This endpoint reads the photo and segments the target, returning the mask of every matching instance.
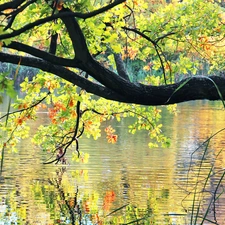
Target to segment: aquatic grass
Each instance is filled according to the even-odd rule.
[[[217,224],[217,222],[212,221],[206,218],[208,214],[212,203],[217,201],[222,194],[222,192],[216,199],[215,197],[218,189],[225,174],[225,171],[220,178],[220,179],[217,185],[214,193],[212,197],[211,198],[210,203],[209,203],[206,211],[205,212],[204,216],[202,217],[198,215],[196,216],[197,219],[197,216],[200,218],[202,218],[202,222],[200,224],[202,225],[204,221],[206,221],[210,222],[214,224]],[[206,185],[208,181],[211,176],[211,174],[214,168],[214,165],[212,165],[210,169],[206,180],[205,181],[203,189],[204,191],[206,187]],[[217,158],[220,154],[223,151],[221,150],[220,150],[216,157]]]
[[[192,201],[189,213],[181,214],[183,216],[187,216],[188,222],[184,224],[197,225],[203,225],[206,223],[214,224],[218,224],[216,216],[216,203],[221,197],[224,193],[224,190],[219,191],[222,187],[222,182],[225,176],[225,170],[216,168],[216,162],[218,161],[219,157],[223,151],[222,148],[217,154],[212,157],[210,145],[211,142],[214,137],[225,130],[225,127],[213,134],[203,142],[193,151],[191,155],[191,159],[187,173],[187,183],[191,182],[191,172],[194,172],[195,183],[191,185],[191,190],[188,191],[188,196],[192,196],[191,202]],[[126,213],[123,213],[124,219],[122,223],[120,219],[120,225],[139,224],[158,224],[159,222],[152,211],[146,209],[144,214],[140,215],[139,216],[136,210],[132,210],[132,205],[126,204],[114,210],[106,216],[109,216],[126,208]],[[213,190],[209,189],[211,184],[211,179],[216,176],[218,180],[213,182]],[[194,154],[198,154],[200,157],[196,164],[192,162],[194,159]],[[119,224],[113,222],[112,223],[111,219],[109,224]],[[172,224],[170,220],[167,224]],[[207,160],[210,159],[210,162]],[[194,170],[191,168],[194,167]]]
[[[223,104],[223,105],[225,109],[225,105],[222,94],[219,89],[219,88],[214,81],[210,78],[206,76],[203,76],[206,78],[211,81],[217,90],[217,92]]]
[[[208,207],[205,213],[205,214],[202,219],[203,219],[201,223],[201,225],[202,225],[205,220],[208,221],[209,221],[207,218],[206,218],[209,212],[210,208],[213,202],[215,205],[215,203],[219,198],[222,195],[223,191],[216,199],[216,195],[218,190],[225,175],[225,171],[224,171],[216,187],[215,192],[214,191],[212,198],[211,196],[210,204],[209,202]],[[215,217],[214,216],[215,223],[214,221],[210,221],[211,222],[214,224],[218,224]]]
[[[1,161],[0,174],[1,177],[3,169],[4,156],[5,150],[5,146],[3,143],[1,154]],[[5,122],[5,127],[7,127],[8,122],[9,118],[9,114],[11,106],[11,99],[10,97],[8,104],[7,110],[7,114]]]
[[[189,82],[192,78],[193,77],[190,77],[186,79],[185,78],[184,82],[181,83],[174,91],[165,103],[168,103],[176,92],[177,92]]]
[[[106,217],[107,217],[117,212],[118,211],[119,211],[129,205],[130,204],[126,204],[114,210],[105,216]]]
[[[125,214],[118,217],[117,219],[119,219],[119,223],[120,225],[124,225],[137,224],[135,225],[144,224],[154,224],[154,216],[152,212],[152,210],[150,210],[147,208],[144,214],[140,215],[139,214],[139,210],[138,212],[136,206],[132,206],[131,204],[126,204],[122,206],[117,208],[105,216],[105,218],[108,217],[117,212],[121,212],[121,210],[125,208],[126,210]],[[113,219],[109,221],[109,224],[113,224],[117,225],[118,223],[118,221],[116,221]],[[103,224],[108,224],[107,222]],[[142,223],[139,222],[143,221],[142,222]],[[145,223],[146,222],[148,223]]]
[[[197,212],[196,212],[194,224],[197,224],[197,219],[202,216],[199,215],[200,212],[201,204],[202,201],[199,201],[197,208]],[[205,190],[209,179],[211,175],[212,169],[213,171],[213,166],[211,166],[211,167],[205,181],[202,189]],[[205,213],[205,216],[202,218],[205,219],[208,214],[209,213]],[[210,207],[210,203],[208,206],[208,210]]]
[[[219,88],[215,82],[209,77],[207,76],[201,75],[200,77],[207,79],[212,82],[216,89],[222,103],[225,110],[225,103],[221,92]],[[190,77],[186,79],[185,78],[184,82],[181,83],[174,91],[165,103],[168,103],[171,99],[175,93],[176,93],[188,83],[193,77]]]
[[[193,192],[188,193],[192,193],[193,195],[191,210],[190,215],[190,224],[193,225],[199,224],[203,225],[206,221],[211,223],[212,224],[218,224],[214,210],[214,222],[212,219],[206,218],[209,216],[211,207],[213,206],[215,207],[216,202],[221,196],[224,192],[223,191],[217,195],[217,193],[220,187],[221,187],[221,183],[224,178],[225,174],[225,170],[220,177],[220,178],[218,182],[215,186],[215,188],[211,194],[212,195],[205,211],[202,216],[201,213],[201,207],[203,206],[204,194],[207,193],[207,185],[209,185],[209,182],[211,177],[216,175],[217,174],[213,171],[215,168],[215,162],[218,157],[222,151],[224,149],[221,149],[217,155],[216,154],[215,159],[206,175],[202,180],[201,175],[201,173],[203,168],[203,164],[206,158],[207,153],[209,149],[209,144],[212,138],[216,136],[218,134],[225,130],[225,127],[212,135],[205,141],[192,153],[191,158],[190,166],[189,167],[187,180],[188,182],[189,176],[189,172],[190,174],[192,164],[193,156],[196,152],[204,147],[200,161],[197,171],[196,179],[197,179]],[[198,192],[199,187],[202,191]]]
[[[141,220],[145,220],[148,218],[144,217],[141,217],[143,218],[136,219],[127,223],[123,223],[120,225],[124,225],[135,224],[133,223],[140,224],[137,222],[143,221]]]
[[[195,204],[196,200],[199,181],[199,179],[202,167],[205,156],[208,149],[209,143],[209,141],[208,141],[204,150],[203,153],[200,163],[198,170],[197,177],[197,181],[195,187],[193,200],[191,212],[191,225],[193,220],[193,218],[194,220],[194,223],[192,224],[196,224],[196,223],[200,209],[200,203],[201,203],[199,200],[199,205],[198,205],[196,214],[195,219],[193,217],[194,216]],[[208,180],[208,176],[204,185],[203,189],[203,191],[206,186]]]

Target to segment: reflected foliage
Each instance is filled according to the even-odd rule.
[[[168,198],[168,190],[163,190],[157,194],[154,190],[149,190],[149,194],[145,200],[148,208],[138,208],[140,207],[132,204],[126,204],[114,210],[113,202],[116,200],[116,193],[112,190],[107,191],[104,193],[95,193],[95,192],[86,194],[79,190],[79,187],[75,185],[76,179],[68,177],[66,166],[57,169],[53,177],[46,180],[40,180],[29,185],[29,187],[31,194],[28,199],[24,199],[24,202],[32,202],[36,205],[35,208],[29,208],[29,205],[25,204],[19,200],[24,195],[18,191],[13,190],[10,195],[6,195],[2,200],[1,206],[3,210],[0,214],[1,221],[14,222],[25,224],[36,224],[38,219],[43,221],[43,224],[56,224],[60,225],[67,224],[78,224],[82,225],[89,224],[116,224],[130,224],[139,222],[141,224],[155,224],[155,223],[159,217],[170,224],[171,220],[170,215],[162,215],[158,214],[157,204],[161,201]],[[35,214],[31,219],[29,214]],[[36,208],[37,211],[32,211]]]
[[[213,105],[204,102],[195,106],[197,108],[202,107],[201,110],[191,111],[189,107],[179,106],[180,114],[176,117],[167,115],[168,126],[166,128],[168,133],[175,136],[171,149],[162,150],[156,149],[144,149],[142,134],[130,143],[126,139],[123,143],[112,145],[111,151],[103,141],[105,137],[101,137],[100,144],[89,139],[85,139],[87,149],[91,145],[90,154],[95,152],[96,162],[90,161],[86,164],[70,161],[70,165],[57,165],[54,169],[52,165],[42,165],[43,155],[41,157],[37,148],[29,148],[29,154],[27,154],[30,141],[24,140],[25,144],[20,150],[20,154],[6,155],[12,159],[5,163],[5,169],[0,184],[1,196],[0,213],[2,221],[16,221],[22,224],[36,224],[42,220],[51,224],[59,224],[72,223],[72,219],[76,220],[75,224],[128,224],[132,222],[142,224],[197,224],[208,221],[220,224],[223,219],[224,211],[224,178],[224,130],[205,141],[205,137],[212,131],[218,130],[223,126],[224,114],[220,102]],[[179,124],[176,128],[171,128],[171,120],[174,125]],[[119,132],[123,132],[127,124]],[[114,123],[115,129],[120,129]],[[35,130],[36,125],[32,124]],[[191,163],[189,160],[192,155]],[[43,120],[47,117],[43,116]]]

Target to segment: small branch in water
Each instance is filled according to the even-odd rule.
[[[55,149],[59,151],[58,152],[56,157],[57,158],[49,162],[45,162],[44,164],[50,164],[55,162],[57,164],[58,162],[62,162],[62,164],[66,164],[66,158],[64,157],[66,153],[69,146],[75,141],[76,143],[76,150],[78,154],[78,158],[80,156],[79,147],[78,138],[83,134],[84,130],[84,124],[81,131],[79,135],[78,135],[80,119],[81,115],[80,106],[81,102],[79,100],[77,103],[76,109],[77,115],[77,119],[74,131],[73,136],[69,142],[66,143],[68,144],[62,145],[60,146]],[[63,147],[66,146],[64,149],[64,151],[63,152]],[[66,135],[62,138],[64,139],[66,136]]]
[[[1,117],[0,116],[0,120],[8,116],[16,113],[20,113],[24,111],[26,111],[33,108],[38,105],[46,99],[51,93],[52,92],[48,92],[46,96],[39,100],[37,102],[30,106],[26,108],[18,110],[13,112],[9,112],[5,114]]]

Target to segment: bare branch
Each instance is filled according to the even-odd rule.
[[[133,28],[123,27],[121,28],[128,31],[131,31],[139,35],[144,38],[150,42],[155,46],[156,45],[156,41],[153,40],[146,35],[142,32],[138,30]]]
[[[10,115],[23,112],[23,111],[27,111],[33,108],[38,105],[46,99],[51,93],[49,91],[46,96],[45,96],[41,99],[34,103],[30,106],[26,108],[11,112],[4,114],[1,118],[0,116],[0,120],[4,118],[9,116]]]
[[[163,73],[164,80],[165,84],[167,84],[166,77],[165,69],[164,66],[162,58],[158,50],[157,45],[155,45],[155,50],[158,57],[160,61],[161,66]]]
[[[165,84],[167,84],[166,77],[165,69],[164,66],[162,58],[160,55],[158,48],[159,48],[162,53],[163,55],[163,53],[157,43],[161,40],[171,35],[175,34],[175,32],[170,32],[159,37],[155,40],[153,40],[143,33],[147,31],[142,32],[136,29],[132,28],[123,27],[123,29],[134,32],[135,33],[139,35],[147,40],[152,43],[155,49],[157,55],[160,61],[161,66],[163,73],[164,80]]]
[[[157,38],[155,41],[157,43],[161,40],[169,36],[176,34],[176,32],[170,32],[168,33],[167,33]]]

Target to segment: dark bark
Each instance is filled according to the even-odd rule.
[[[38,68],[44,71],[52,73],[70,82],[83,88],[89,92],[107,99],[112,100],[128,103],[133,103],[145,105],[165,105],[193,100],[199,100],[203,99],[214,100],[221,100],[217,89],[218,88],[220,92],[225,100],[225,77],[212,76],[208,77],[198,76],[192,78],[188,78],[178,83],[168,85],[156,86],[151,86],[139,84],[135,85],[123,79],[124,83],[122,91],[115,91],[107,87],[92,82],[61,66],[57,66],[49,62],[35,58],[14,56],[10,55],[11,54],[0,53],[0,61],[9,62],[9,63],[18,64],[21,59],[21,65],[23,65]],[[176,91],[182,84],[183,87]],[[107,70],[104,72],[108,73]],[[186,82],[185,86],[183,84]],[[217,87],[216,89],[215,83]]]
[[[55,55],[49,53],[38,49],[19,42],[12,41],[11,43],[6,46],[4,44],[4,47],[20,51],[31,55],[41,59],[45,60],[54,64],[63,66],[72,67],[77,67],[77,60],[71,59],[67,59],[55,56]]]
[[[86,91],[105,98],[108,99],[125,102],[126,99],[122,96],[103,86],[92,82],[67,69],[62,66],[59,66],[54,64],[47,61],[32,57],[22,57],[14,55],[3,53],[0,52],[0,62],[6,62],[14,64],[19,64],[31,67],[40,69],[43,71],[51,73],[56,75],[82,88],[86,90]]]
[[[57,45],[58,33],[53,34],[51,35],[51,39],[50,44],[49,53],[55,55],[57,47]]]
[[[81,61],[85,62],[90,58],[90,54],[87,47],[85,38],[79,25],[75,18],[71,17],[63,17],[61,18],[64,23],[66,27],[73,45],[73,47],[75,54],[75,58],[78,59],[83,60]],[[70,9],[63,8],[60,12],[60,13],[71,12]]]
[[[115,64],[116,62],[116,68],[118,72],[119,76],[120,76],[129,81],[130,79],[129,80],[129,75],[128,75],[126,70],[124,66],[124,64],[122,60],[121,54],[114,54]]]

